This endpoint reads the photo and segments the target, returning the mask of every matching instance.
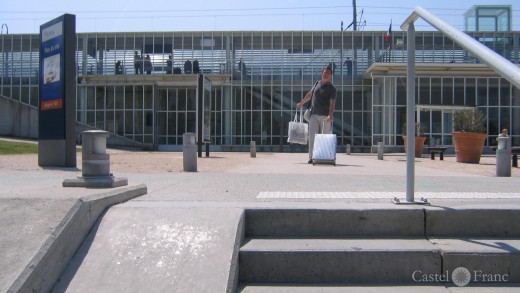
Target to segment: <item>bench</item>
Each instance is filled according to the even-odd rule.
[[[426,147],[426,149],[430,152],[431,160],[435,160],[435,153],[439,153],[439,156],[440,160],[443,160],[443,155],[444,153],[447,149],[447,147],[444,147],[439,146],[435,147]]]

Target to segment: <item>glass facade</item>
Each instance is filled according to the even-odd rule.
[[[295,106],[318,79],[324,65],[334,68],[333,82],[338,91],[334,125],[339,147],[348,145],[360,151],[368,151],[381,140],[390,146],[402,145],[400,130],[405,119],[406,97],[406,76],[401,70],[393,71],[406,61],[406,32],[394,32],[389,43],[384,41],[386,32],[296,31],[262,32],[249,32],[77,33],[77,121],[157,149],[182,149],[182,133],[196,131],[196,112],[197,74],[203,74],[211,79],[211,147],[216,150],[249,150],[250,141],[255,140],[259,151],[303,151],[304,147],[287,144],[287,126],[296,113]],[[508,128],[513,137],[513,144],[520,145],[520,91],[484,66],[475,58],[438,32],[416,32],[416,62],[427,69],[417,73],[417,118],[428,126],[428,134],[443,144],[451,144],[451,114],[458,109],[469,107],[485,112],[488,117],[488,145],[494,144],[494,138],[501,128]],[[39,35],[1,35],[0,94],[29,105],[38,107]],[[471,35],[514,63],[519,63],[520,32],[476,32]],[[442,64],[449,64],[449,68],[437,68]],[[385,73],[377,71],[386,67]]]
[[[466,31],[511,31],[512,23],[512,5],[475,5],[465,13],[465,25]]]

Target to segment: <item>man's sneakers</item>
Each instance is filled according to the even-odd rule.
[[[311,158],[308,162],[308,164],[312,164],[313,162],[313,160]]]

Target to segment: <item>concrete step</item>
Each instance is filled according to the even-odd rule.
[[[411,285],[401,285],[389,284],[385,285],[377,284],[371,284],[362,286],[348,285],[333,285],[325,286],[320,284],[316,285],[308,284],[297,285],[291,284],[265,284],[261,285],[255,284],[243,285],[238,288],[237,292],[242,293],[342,293],[346,292],[353,293],[414,293],[418,292],[427,293],[449,293],[456,292],[463,293],[467,292],[476,293],[487,293],[491,292],[502,293],[515,293],[520,291],[520,284],[516,283],[511,283],[498,286],[477,286],[473,285],[465,287],[457,287],[453,284],[449,285],[433,285],[429,286]]]
[[[388,208],[340,209],[289,209],[246,209],[245,228],[245,237],[252,237],[403,237],[419,237],[423,238],[438,237],[520,237],[520,209],[497,208],[487,209],[466,207],[457,209],[428,206],[421,207],[415,206],[395,206]]]
[[[459,267],[464,267],[470,272],[475,283],[501,283],[520,282],[520,239],[479,239],[473,238],[445,239],[396,238],[378,239],[368,238],[358,239],[278,238],[274,239],[260,238],[251,238],[246,240],[239,253],[239,279],[241,284],[254,283],[298,283],[349,284],[397,283],[429,285],[452,280],[451,273]]]

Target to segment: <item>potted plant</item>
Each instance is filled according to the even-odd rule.
[[[415,123],[415,157],[419,159],[422,155],[426,138],[424,135],[426,128],[423,124],[419,123]],[[407,146],[406,133],[407,129],[406,122],[403,126],[402,131],[403,135],[402,135],[404,143],[405,152],[406,152]]]
[[[486,130],[486,118],[485,114],[477,110],[469,109],[454,112],[453,129],[452,134],[453,138],[457,162],[479,164],[485,141],[487,137]]]

